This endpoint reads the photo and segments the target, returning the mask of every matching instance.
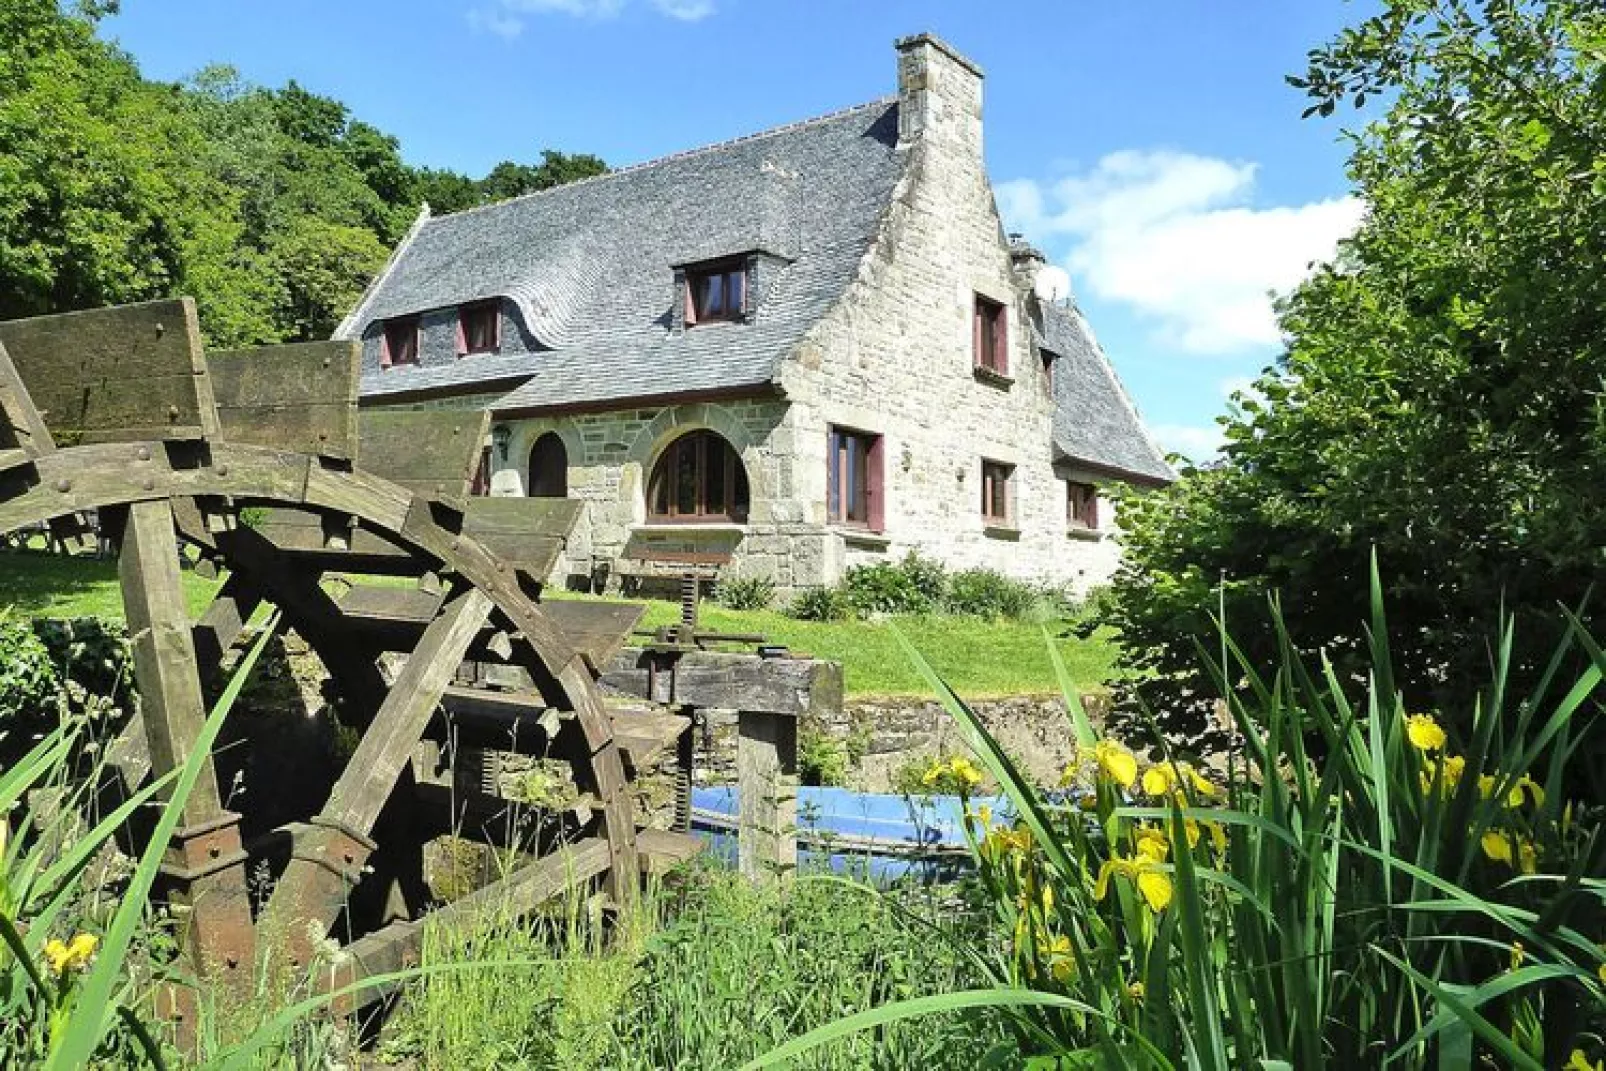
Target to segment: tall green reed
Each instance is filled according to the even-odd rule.
[[[1511,627],[1499,637],[1489,684],[1470,716],[1470,736],[1454,740],[1433,717],[1407,712],[1393,683],[1381,586],[1373,569],[1372,672],[1360,699],[1353,698],[1325,661],[1297,652],[1278,618],[1283,655],[1277,667],[1252,666],[1223,631],[1220,655],[1201,651],[1239,732],[1242,748],[1223,775],[1206,776],[1164,752],[1147,765],[1116,741],[1098,738],[1070,689],[1065,692],[1084,751],[1069,794],[1044,794],[1028,784],[969,708],[911,648],[911,654],[1014,807],[1012,820],[998,824],[979,807],[967,819],[981,887],[993,913],[995,939],[973,950],[992,987],[951,996],[967,1005],[1002,1007],[1013,1025],[1016,1057],[1029,1067],[1200,1068],[1370,1066],[1462,1068],[1480,1058],[1533,1069],[1599,1059],[1606,1022],[1606,839],[1599,816],[1563,798],[1569,764],[1595,722],[1606,655],[1577,623],[1529,695],[1511,697]],[[872,1028],[916,1011],[912,1002],[883,1007],[810,1034],[746,1065],[773,1066],[851,1028]]]

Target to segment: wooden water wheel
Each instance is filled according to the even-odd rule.
[[[618,902],[630,898],[645,866],[691,853],[690,838],[638,829],[627,766],[672,745],[688,726],[671,715],[608,709],[595,676],[636,624],[640,612],[624,606],[542,603],[539,588],[577,517],[578,501],[469,497],[469,479],[486,441],[486,413],[452,411],[360,413],[356,403],[359,348],[355,343],[315,343],[205,356],[188,299],[0,323],[0,533],[47,524],[54,538],[72,541],[95,528],[116,547],[142,713],[115,749],[128,781],[182,765],[222,682],[229,654],[259,607],[272,605],[325,665],[348,742],[343,761],[287,723],[243,749],[256,758],[242,797],[231,791],[243,760],[216,748],[167,851],[160,895],[183,910],[186,953],[199,976],[245,994],[266,960],[303,968],[328,939],[342,943],[340,983],[396,969],[416,954],[427,914],[462,912],[487,901],[530,906],[571,886],[594,886]],[[423,884],[423,846],[444,833],[524,848],[525,866],[444,908]],[[530,830],[512,831],[494,769],[480,770],[478,790],[463,792],[465,755],[488,767],[507,755],[562,763],[573,785],[571,803]],[[203,570],[222,569],[226,578],[210,607],[192,621],[181,590],[181,541]]]

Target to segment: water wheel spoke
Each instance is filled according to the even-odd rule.
[[[333,924],[376,844],[368,838],[410,761],[416,746],[463,657],[492,610],[492,600],[476,588],[466,588],[450,598],[409,657],[307,835],[302,838],[262,913],[262,925],[289,946],[291,963],[302,967],[311,961],[313,930]]]

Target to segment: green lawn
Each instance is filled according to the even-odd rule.
[[[854,697],[924,695],[930,692],[898,645],[893,629],[901,630],[962,695],[977,698],[1058,692],[1040,625],[944,617],[899,619],[894,623],[798,621],[774,611],[735,612],[704,603],[701,620],[704,627],[729,632],[761,634],[798,652],[843,662],[847,692]],[[27,617],[122,616],[115,561],[20,553],[0,555],[0,605]],[[1060,635],[1063,627],[1049,627],[1073,678],[1083,691],[1098,689],[1109,673],[1114,654],[1113,645],[1100,636],[1088,641]],[[216,591],[219,583],[184,572],[184,583],[189,606],[198,615]],[[644,623],[649,628],[678,620],[678,603],[650,601]]]
[[[123,616],[116,560],[22,552],[0,554],[0,605],[21,616],[64,618],[91,616],[119,619]],[[192,613],[199,614],[208,604],[219,587],[219,581],[203,579],[186,570],[183,574],[185,594]]]
[[[786,645],[794,651],[843,662],[846,689],[853,697],[927,695],[931,692],[898,643],[894,631],[902,631],[962,696],[978,698],[1059,692],[1047,651],[1043,626],[1006,621],[990,622],[958,617],[897,618],[894,622],[813,622],[796,620],[774,611],[729,611],[705,602],[699,619],[703,627],[720,631],[764,634],[770,642]],[[1065,625],[1050,625],[1049,629],[1072,677],[1083,691],[1098,690],[1109,675],[1115,653],[1113,644],[1101,635],[1087,641],[1064,635]],[[649,628],[672,623],[680,617],[678,603],[651,601],[643,624]]]

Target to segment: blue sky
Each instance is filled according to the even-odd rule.
[[[1345,153],[1337,120],[1299,120],[1303,100],[1282,78],[1302,68],[1304,53],[1365,13],[1365,5],[1335,0],[406,0],[123,0],[123,12],[105,25],[152,78],[180,79],[211,63],[233,63],[249,81],[276,86],[290,79],[346,102],[356,115],[398,136],[409,161],[481,174],[500,159],[534,160],[542,147],[592,153],[620,166],[815,115],[895,92],[894,38],[927,29],[947,39],[986,69],[986,153],[1005,218],[1069,271],[1080,303],[1162,444],[1197,457],[1211,450],[1226,394],[1275,358],[1278,342],[1265,293],[1291,287],[1359,218],[1343,172]]]

